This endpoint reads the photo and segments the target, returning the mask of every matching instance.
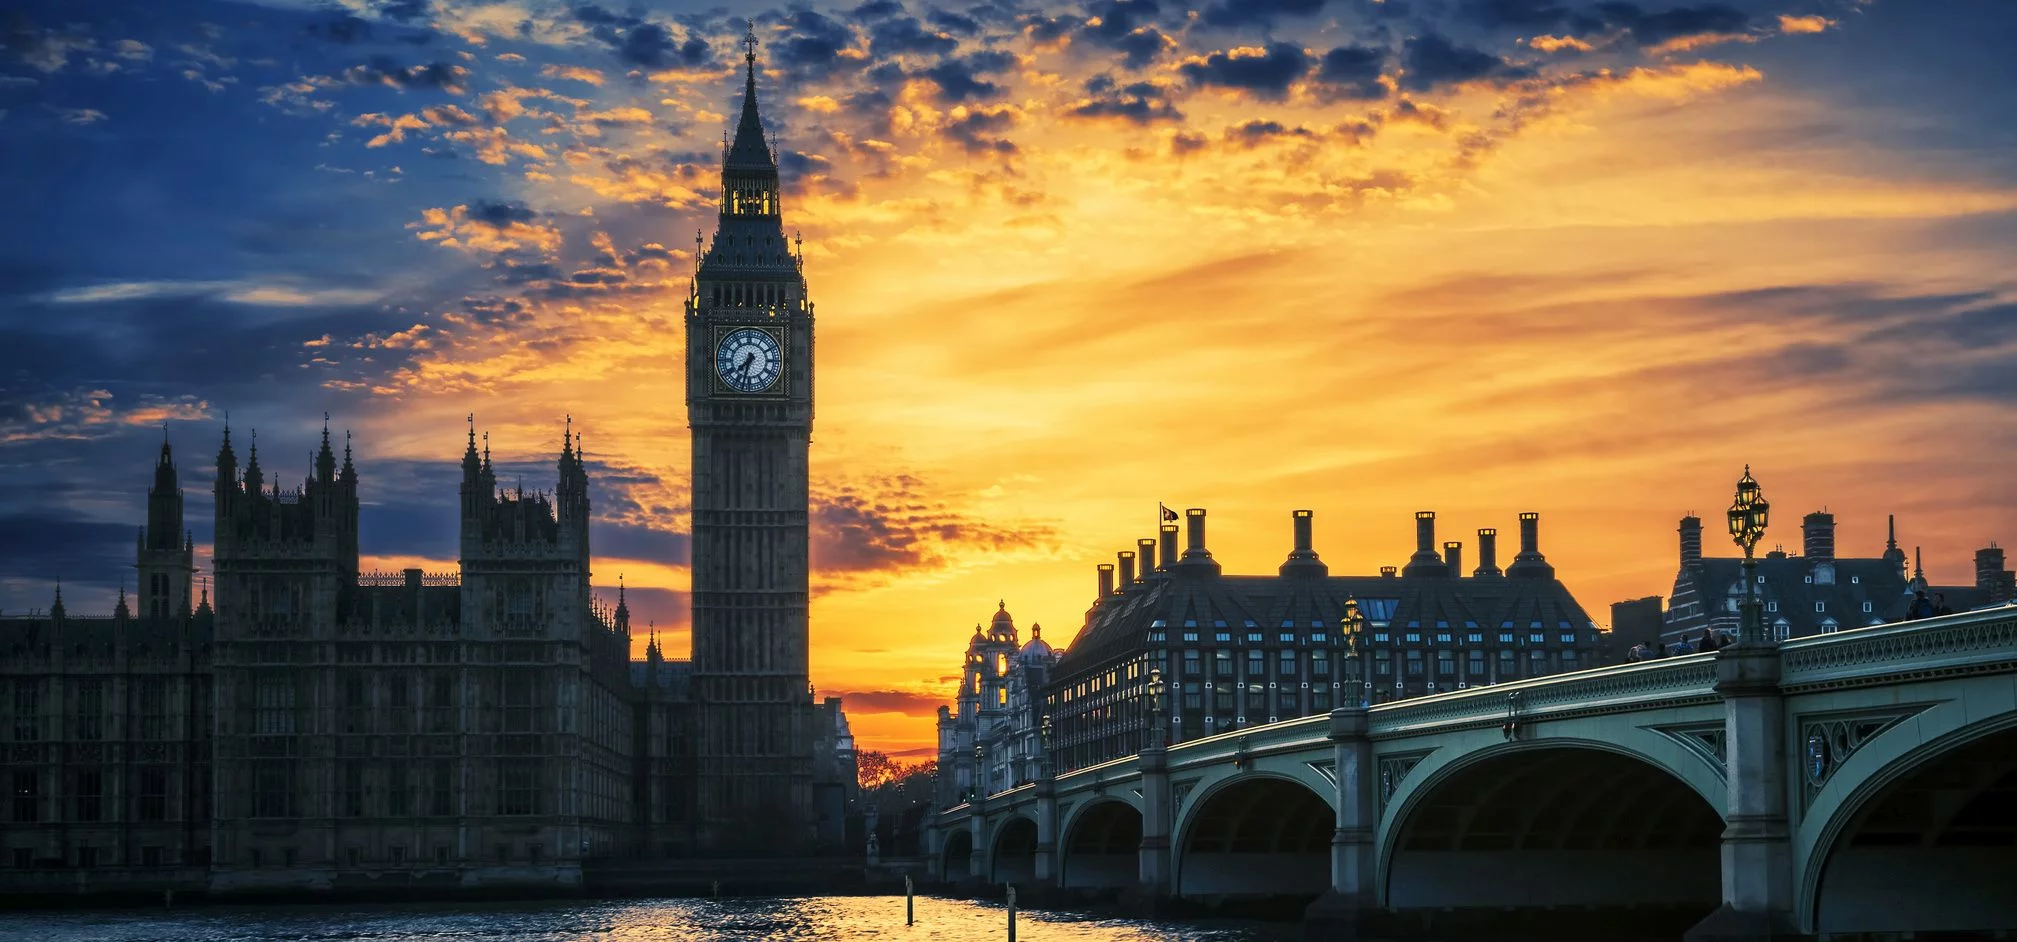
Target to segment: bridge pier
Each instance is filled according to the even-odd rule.
[[[1058,864],[1057,805],[1055,795],[1055,779],[1047,772],[1036,784],[1036,818],[1037,840],[1034,861],[1034,876],[1036,885],[1047,887],[1056,887],[1059,871]]]
[[[1686,942],[1755,942],[1796,937],[1795,896],[1787,803],[1789,763],[1784,740],[1785,707],[1781,690],[1781,653],[1777,644],[1769,640],[1726,647],[1717,653],[1715,688],[1725,704],[1726,801],[1725,826],[1720,847],[1722,905],[1685,935]]]
[[[1335,827],[1330,846],[1330,888],[1305,910],[1305,923],[1312,938],[1350,940],[1358,937],[1370,913],[1378,909],[1378,892],[1375,884],[1377,815],[1372,789],[1374,777],[1372,744],[1369,735],[1369,713],[1363,706],[1335,709],[1330,715],[1330,733],[1336,782]]]
[[[970,804],[969,828],[972,846],[969,871],[970,879],[983,887],[992,881],[992,843],[986,839],[984,790],[978,788]]]
[[[1124,897],[1131,907],[1147,917],[1167,909],[1173,885],[1171,829],[1172,817],[1171,798],[1166,749],[1157,743],[1141,750],[1138,762],[1142,785],[1142,838],[1139,847],[1137,885]]]

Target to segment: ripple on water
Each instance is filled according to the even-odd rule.
[[[0,938],[39,942],[491,942],[697,942],[761,940],[843,942],[976,942],[1005,938],[1005,911],[999,905],[925,898],[916,899],[916,925],[904,926],[901,897],[819,897],[798,899],[698,899],[510,904],[334,906],[202,907],[179,910],[117,910],[76,913],[0,915]],[[1018,942],[1263,942],[1287,937],[1285,933],[1247,925],[1150,923],[1076,913],[1022,911],[1018,916]]]

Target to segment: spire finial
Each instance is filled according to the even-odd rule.
[[[326,446],[330,440],[330,430],[329,426],[330,418],[330,413],[326,410],[323,415],[324,420],[323,437],[323,441]]]
[[[761,44],[754,30],[754,20],[751,18],[746,20],[746,35],[740,42],[746,49],[746,59],[753,84],[753,70],[757,47]]]
[[[1889,514],[1887,517],[1887,526],[1888,532],[1887,545],[1887,549],[1897,549],[1895,521],[1895,514]]]

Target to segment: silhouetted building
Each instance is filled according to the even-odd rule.
[[[977,623],[963,663],[957,712],[943,705],[938,709],[938,799],[943,806],[957,803],[983,783],[990,794],[1042,777],[1045,745],[1042,739],[1043,693],[1061,654],[1041,638],[1042,626],[1032,623],[1030,640],[1023,644],[1003,600],[984,631]]]
[[[1976,585],[1929,585],[1915,557],[1908,573],[1906,555],[1897,542],[1895,516],[1889,521],[1886,547],[1878,557],[1843,557],[1836,554],[1835,519],[1831,513],[1808,513],[1802,520],[1802,553],[1796,556],[1776,548],[1757,559],[1755,591],[1763,605],[1762,617],[1768,633],[1779,640],[1905,620],[1916,593],[1923,591],[1929,600],[1942,599],[1955,612],[2011,599],[2013,574],[2003,568],[2003,553],[1994,544],[1975,553]],[[1704,557],[1701,550],[1702,521],[1693,515],[1682,517],[1679,527],[1680,562],[1661,635],[1663,643],[1697,642],[1706,630],[1734,638],[1740,618],[1740,604],[1746,594],[1740,557]]]
[[[1140,540],[1141,570],[1128,553],[1119,555],[1119,586],[1110,585],[1113,569],[1101,566],[1100,591],[1080,632],[1053,672],[1046,707],[1055,725],[1051,750],[1059,772],[1136,752],[1148,743],[1151,715],[1147,687],[1152,669],[1159,669],[1167,687],[1164,703],[1169,743],[1184,741],[1264,723],[1327,712],[1340,705],[1396,699],[1595,666],[1599,632],[1539,550],[1538,514],[1520,514],[1520,550],[1503,572],[1498,566],[1495,529],[1479,530],[1479,565],[1464,576],[1460,544],[1448,543],[1437,553],[1434,512],[1417,513],[1417,549],[1403,570],[1388,566],[1372,576],[1333,576],[1312,548],[1312,512],[1293,512],[1294,547],[1276,575],[1226,576],[1206,546],[1204,509],[1186,513],[1187,545],[1179,556],[1176,525],[1163,525],[1159,541]],[[1347,646],[1339,624],[1351,603],[1366,619],[1357,651]]]
[[[1663,597],[1655,595],[1638,599],[1613,603],[1611,607],[1612,624],[1607,641],[1605,656],[1607,663],[1616,663],[1624,661],[1629,650],[1637,646],[1659,644],[1665,617]]]

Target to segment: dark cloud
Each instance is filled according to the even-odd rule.
[[[1003,155],[1017,153],[1017,147],[1013,142],[999,136],[1003,132],[1015,126],[1021,117],[1013,108],[1004,107],[991,111],[977,109],[969,110],[963,117],[948,121],[942,130],[945,136],[959,142],[968,153],[992,152]]]
[[[1178,71],[1193,84],[1234,89],[1265,99],[1278,100],[1285,96],[1291,84],[1311,71],[1311,58],[1298,46],[1284,41],[1267,45],[1262,55],[1236,55],[1223,51],[1215,51],[1202,59],[1185,62]]]
[[[432,0],[379,0],[375,8],[381,16],[398,21],[405,22],[426,17],[432,14]]]
[[[880,480],[828,488],[814,495],[811,517],[811,562],[816,575],[845,576],[943,566],[952,551],[1024,549],[1052,545],[1057,535],[1048,526],[1028,526],[1016,529],[1000,528],[958,513],[941,502],[928,501],[916,496],[923,483],[912,477],[896,476]]]
[[[1042,44],[1052,43],[1067,38],[1085,22],[1083,18],[1065,14],[1053,17],[1039,14],[1026,14],[1018,21],[1026,35],[1035,42]]]
[[[529,208],[521,201],[497,202],[477,199],[469,204],[468,216],[471,220],[502,228],[510,224],[528,222],[537,217],[537,213]]]
[[[1248,121],[1227,129],[1226,138],[1249,148],[1271,139],[1287,137],[1314,138],[1316,133],[1303,126],[1290,127],[1273,120],[1257,120]]]
[[[1625,2],[1598,3],[1595,9],[1611,26],[1625,30],[1638,45],[1653,46],[1693,36],[1737,33],[1749,25],[1750,15],[1740,10],[1723,4],[1708,4],[1691,7],[1680,7],[1648,14],[1634,4]]]
[[[1226,0],[1206,6],[1201,17],[1207,25],[1227,27],[1263,26],[1272,25],[1280,16],[1307,16],[1321,11],[1329,0]]]
[[[786,36],[774,44],[773,54],[776,62],[801,79],[824,80],[840,70],[858,68],[867,61],[844,56],[843,52],[851,48],[855,37],[853,30],[845,24],[808,9],[798,9],[784,16],[781,21],[788,31]]]
[[[347,14],[327,21],[310,23],[306,28],[307,34],[313,37],[340,44],[349,44],[368,40],[372,38],[372,28],[369,22],[354,15]]]
[[[353,85],[370,85],[375,84],[402,89],[435,89],[458,94],[465,91],[462,80],[469,72],[463,67],[439,61],[407,67],[401,66],[389,57],[375,55],[368,62],[343,70],[342,77]]]
[[[933,9],[927,13],[927,21],[940,30],[960,36],[969,37],[978,35],[983,30],[983,24],[975,18],[950,11],[939,9]]]
[[[1066,112],[1069,116],[1084,119],[1118,119],[1139,125],[1182,121],[1185,115],[1170,101],[1170,91],[1166,86],[1146,81],[1119,85],[1110,75],[1099,75],[1088,81],[1086,87],[1089,97],[1076,102]]]
[[[1320,57],[1314,80],[1331,98],[1355,100],[1376,100],[1386,97],[1389,91],[1386,85],[1379,81],[1389,53],[1385,48],[1367,46],[1342,46],[1331,50]]]
[[[144,509],[129,523],[98,521],[65,510],[27,510],[0,514],[0,570],[10,578],[27,578],[41,581],[110,582],[132,565],[136,527],[145,520]],[[38,603],[46,607],[47,598]]]
[[[1092,45],[1121,52],[1125,67],[1138,69],[1148,65],[1175,44],[1158,25],[1156,19],[1162,10],[1156,0],[1099,0],[1086,8],[1090,15],[1084,19],[1063,15],[1051,20],[1035,16],[1025,21],[1032,38],[1040,42],[1056,35],[1058,30],[1077,30],[1076,35]]]
[[[869,30],[871,56],[878,60],[900,55],[937,56],[949,54],[957,48],[958,40],[953,36],[926,29],[919,20],[905,15],[876,22]]]
[[[1736,33],[1749,27],[1752,15],[1723,3],[1684,6],[1653,12],[1625,0],[1606,0],[1583,9],[1553,0],[1466,0],[1459,11],[1484,28],[1530,31],[1559,31],[1575,34],[1622,32],[1639,46],[1653,46],[1694,36]]]
[[[613,13],[598,6],[588,4],[573,8],[572,13],[578,21],[590,27],[590,34],[609,47],[621,61],[648,68],[704,68],[714,64],[713,51],[705,40],[694,34],[681,41],[665,26],[635,15]]]
[[[1440,34],[1431,33],[1408,39],[1402,56],[1403,72],[1400,85],[1407,90],[1419,92],[1489,77],[1523,77],[1532,74],[1531,70],[1516,66],[1497,56],[1477,49],[1459,46]]]
[[[855,18],[865,20],[901,15],[905,12],[904,6],[894,0],[870,0],[852,9],[850,12]]]
[[[963,57],[948,57],[929,67],[912,72],[911,75],[928,79],[939,89],[939,101],[949,105],[970,101],[983,101],[998,97],[1004,90],[999,84],[983,79],[982,75],[998,72],[1014,64],[1014,57],[1007,52],[991,51]]]

